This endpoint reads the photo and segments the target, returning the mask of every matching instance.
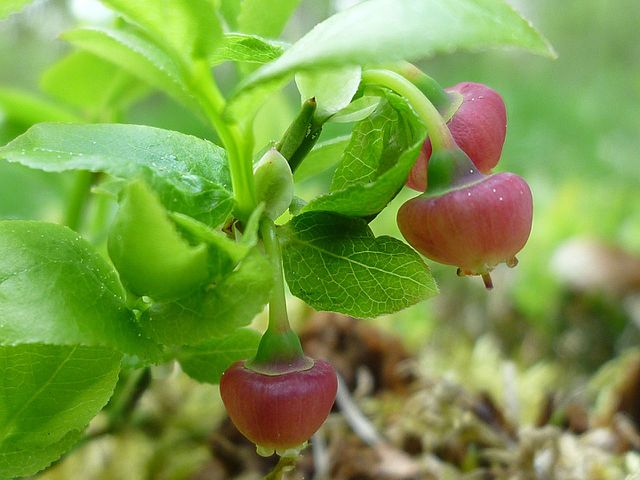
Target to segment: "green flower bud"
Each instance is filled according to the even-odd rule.
[[[265,206],[264,214],[272,220],[276,219],[287,210],[293,199],[293,176],[289,164],[284,156],[275,149],[271,149],[254,165],[254,171],[256,194],[258,202],[264,202]]]

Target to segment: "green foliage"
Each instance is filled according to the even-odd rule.
[[[339,161],[345,149],[350,142],[351,136],[345,135],[328,140],[317,144],[305,158],[294,174],[294,180],[301,181],[314,176],[328,169]]]
[[[164,92],[186,106],[192,108],[197,108],[195,101],[190,90],[182,67],[177,61],[155,44],[133,29],[128,30],[97,27],[85,27],[63,33],[63,37],[75,46],[113,63],[144,82]]]
[[[306,72],[296,75],[296,83],[300,92],[302,102],[311,98],[315,98],[317,105],[316,118],[324,120],[349,105],[360,85],[361,69],[359,66],[350,66],[335,70],[316,72]]]
[[[0,165],[0,219],[37,218],[58,219],[57,212],[61,210],[61,197],[65,190],[65,179],[60,176],[34,171],[18,165],[11,165],[4,162]],[[64,105],[50,100],[26,90],[16,88],[0,87],[0,144],[4,144],[23,132],[33,123],[51,121],[72,122],[80,120],[76,114]]]
[[[168,50],[177,54],[177,58],[183,58],[186,62],[193,58],[205,58],[211,53],[222,36],[222,31],[217,16],[213,0],[164,0],[161,9],[155,0],[101,0],[107,5],[120,13],[128,20],[141,27],[160,45],[164,45]]]
[[[18,221],[2,221],[0,227],[0,344],[43,343],[58,345],[106,346],[126,353],[147,356],[153,353],[153,345],[142,337],[131,311],[126,308],[124,291],[113,268],[84,240],[74,232],[62,226],[40,222]]]
[[[141,181],[134,181],[124,189],[118,213],[112,224],[108,242],[109,254],[119,272],[122,282],[130,291],[139,296],[148,296],[156,300],[166,300],[180,297],[201,286],[208,280],[209,276],[207,265],[208,257],[206,245],[202,243],[193,246],[183,239],[155,194]]]
[[[106,112],[116,112],[124,110],[147,93],[148,88],[135,77],[111,63],[91,53],[84,51],[74,51],[57,62],[44,72],[40,82],[41,89],[57,99],[82,110],[88,118],[100,118]],[[56,118],[50,118],[46,120],[52,121]]]
[[[279,233],[284,241],[283,250],[285,273],[292,293],[319,310],[331,310],[362,318],[373,317],[405,308],[436,294],[437,288],[428,267],[415,251],[399,240],[386,236],[375,237],[364,221],[322,212],[310,212],[293,218]]]
[[[250,251],[257,243],[257,233],[258,225],[257,221],[261,216],[263,212],[263,208],[257,208],[252,215],[245,226],[242,236],[236,241],[233,240],[219,230],[215,230],[200,222],[188,216],[174,212],[169,212],[170,217],[180,229],[183,234],[193,242],[203,242],[209,245],[210,264],[218,265],[223,264],[228,265],[229,271],[221,268],[213,269],[216,275],[229,273]],[[219,256],[219,260],[214,260]]]
[[[0,158],[47,171],[85,170],[106,172],[118,178],[132,179],[143,177],[154,189],[167,209],[187,214],[212,226],[219,225],[229,214],[233,206],[229,175],[224,150],[207,141],[175,132],[142,126],[110,124],[84,125],[40,124],[31,128],[26,133],[0,149]]]
[[[238,27],[241,32],[255,34],[269,38],[275,38],[279,36],[286,24],[289,18],[300,2],[300,0],[242,0],[241,8],[238,18]]]
[[[548,43],[533,27],[502,0],[371,0],[339,13],[322,22],[301,39],[292,45],[281,57],[259,69],[244,82],[235,100],[240,104],[229,108],[236,113],[247,111],[248,105],[280,85],[282,80],[295,72],[357,64],[377,64],[404,59],[409,60],[461,49],[476,50],[483,48],[510,46],[520,47],[542,55],[555,56],[554,52]],[[252,95],[250,100],[240,98],[248,92]],[[261,92],[250,92],[255,88],[260,88]]]
[[[360,121],[366,118],[375,111],[379,103],[380,99],[374,96],[363,96],[354,100],[349,104],[330,117],[329,121],[336,123],[348,123]]]
[[[67,179],[59,175],[29,169],[18,164],[11,164],[4,162],[0,162],[0,219],[12,219],[45,218],[51,221],[57,221],[63,204],[63,196],[66,190]]]
[[[78,441],[87,424],[104,406],[112,394],[118,377],[121,355],[110,349],[77,345],[73,346],[47,345],[37,343],[21,345],[0,345],[0,369],[2,376],[0,383],[0,477],[7,478],[34,474],[56,459]]]
[[[228,61],[252,63],[260,64],[267,63],[277,58],[284,52],[283,43],[268,40],[258,36],[238,33],[228,33],[224,35],[222,43],[209,57],[209,61],[211,65],[216,65]]]
[[[140,325],[144,332],[157,342],[169,345],[196,345],[214,338],[228,335],[238,328],[248,325],[255,315],[260,312],[267,302],[272,285],[273,277],[270,265],[267,259],[257,251],[253,251],[243,260],[235,271],[219,282],[180,300],[164,303],[155,303],[144,312],[140,320]]]
[[[198,381],[217,384],[226,368],[236,361],[252,358],[255,354],[260,338],[260,334],[252,329],[242,328],[221,339],[217,339],[194,346],[181,348],[176,355],[184,371],[190,376]]]
[[[331,191],[338,191],[354,185],[371,183],[392,167],[405,150],[424,138],[424,131],[421,127],[419,121],[405,102],[401,98],[389,94],[387,101],[383,99],[373,114],[360,122],[354,127],[350,142],[344,152],[340,163],[333,176],[331,187]]]
[[[407,176],[417,157],[425,136],[424,128],[406,102],[397,96],[389,94],[378,106],[374,114],[358,123],[354,128],[349,144],[344,151],[339,165],[333,177],[330,193],[317,197],[304,207],[302,211],[329,211],[339,213],[343,215],[364,217],[377,214],[393,199],[405,183]]]
[[[24,125],[29,125],[40,122],[52,121],[65,122],[73,122],[78,120],[77,116],[64,106],[50,100],[45,99],[30,92],[20,89],[4,87],[0,87],[0,110],[6,117]]]

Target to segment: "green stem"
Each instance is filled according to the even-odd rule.
[[[259,344],[255,357],[245,363],[246,367],[256,372],[267,375],[279,375],[309,369],[314,365],[313,360],[305,356],[299,338],[291,328],[288,320],[281,250],[274,223],[268,218],[264,217],[261,222],[260,231],[265,250],[271,262],[274,283],[269,300],[269,321],[268,326]]]
[[[107,431],[111,432],[119,430],[122,425],[126,424],[134,410],[140,398],[149,386],[151,382],[151,371],[149,366],[132,372],[122,389],[114,400],[108,411],[108,422]]]
[[[73,230],[77,231],[80,226],[83,214],[86,206],[86,202],[97,174],[93,172],[85,171],[80,171],[75,174],[72,188],[64,215],[64,224]]]
[[[316,143],[322,132],[323,124],[318,124],[314,122],[309,129],[308,133],[304,138],[298,149],[296,151],[288,160],[292,171],[294,174],[296,170],[312,149]]]
[[[451,101],[449,94],[443,89],[437,81],[409,62],[401,62],[390,67],[390,70],[399,74],[406,78],[419,88],[438,109],[440,111],[444,113]]]
[[[275,332],[283,333],[291,330],[287,312],[286,299],[281,250],[274,223],[269,218],[263,218],[260,226],[260,230],[265,250],[270,260],[273,272],[274,284],[271,294],[269,304],[269,319],[268,330]]]
[[[256,198],[252,167],[252,158],[253,140],[251,135],[244,131],[236,124],[228,124],[223,117],[225,102],[224,98],[218,89],[212,77],[208,63],[204,61],[199,61],[194,63],[192,72],[194,84],[199,95],[200,104],[205,114],[217,132],[227,152],[233,189],[237,206],[237,216],[242,220],[247,220],[256,205]]]
[[[287,160],[291,159],[302,143],[310,130],[313,122],[313,118],[317,108],[317,103],[315,98],[310,98],[304,102],[299,113],[290,125],[276,146],[276,148]]]
[[[318,120],[315,116],[317,105],[315,98],[310,98],[304,102],[300,112],[291,124],[276,147],[279,152],[286,158],[290,166],[292,172],[294,173],[300,164],[316,143],[322,131],[323,125],[326,120]]]
[[[112,206],[112,199],[104,193],[97,195],[94,201],[90,223],[87,228],[89,237],[94,245],[98,245],[105,240],[108,234],[108,224],[109,216]]]
[[[297,462],[297,457],[287,457],[285,456],[280,458],[277,464],[271,472],[262,479],[265,480],[282,480],[286,472],[293,470]]]
[[[447,126],[445,121],[431,101],[423,94],[421,90],[407,79],[397,73],[386,70],[365,70],[362,75],[362,83],[378,85],[391,89],[402,96],[407,100],[426,126],[432,145],[434,152],[441,150],[448,150],[456,147],[455,142]]]
[[[281,251],[274,224],[269,218],[261,219],[260,231],[266,253],[272,265],[274,284],[269,303],[269,325],[261,340],[255,358],[249,361],[245,365],[257,372],[269,375],[276,375],[311,368],[313,361],[304,356],[299,339],[290,327],[287,312]],[[209,65],[203,61],[193,63],[192,79],[201,107],[209,120],[216,130],[227,152],[233,189],[236,201],[236,217],[243,221],[247,220],[256,207],[256,195],[252,161],[253,138],[236,124],[228,124],[223,117],[225,101],[212,77]]]
[[[80,227],[88,206],[88,202],[92,186],[98,183],[102,174],[101,172],[78,171],[75,175],[71,192],[65,209],[63,221],[65,225],[72,229],[77,231]],[[87,119],[91,123],[97,122],[112,123],[117,121],[121,114],[120,110],[108,110],[106,106],[102,106],[98,114]],[[91,227],[95,224],[95,220],[93,220]]]

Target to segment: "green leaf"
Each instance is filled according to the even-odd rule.
[[[332,116],[328,121],[335,123],[350,123],[359,121],[366,118],[375,111],[380,102],[380,98],[376,96],[370,96],[363,96],[355,100]]]
[[[64,33],[62,37],[77,47],[87,51],[120,67],[129,73],[156,88],[166,93],[184,105],[194,110],[199,108],[188,87],[182,67],[166,53],[153,43],[134,31],[97,27],[74,29]]]
[[[317,144],[306,157],[294,173],[294,181],[299,182],[305,180],[318,174],[328,169],[337,163],[340,159],[346,147],[350,144],[351,135],[345,135],[328,140]]]
[[[417,252],[401,241],[387,236],[375,237],[364,221],[321,212],[311,212],[295,217],[279,231],[283,239],[283,263],[287,280],[292,293],[316,309],[340,312],[357,317],[367,318],[395,312],[435,295],[438,289],[428,267]]]
[[[222,37],[222,30],[218,20],[213,0],[163,0],[160,6],[156,0],[103,0],[101,1],[123,15],[129,21],[140,26],[160,45],[166,45],[188,62],[192,58],[204,58],[211,52]]]
[[[246,256],[257,243],[257,231],[258,227],[254,218],[258,212],[258,219],[263,212],[263,208],[256,208],[252,214],[239,241],[234,241],[222,232],[211,228],[204,224],[188,216],[174,212],[169,212],[169,216],[181,230],[184,235],[189,237],[194,243],[203,242],[209,245],[210,263],[220,266],[222,264],[229,266],[231,270]],[[230,272],[225,269],[218,268],[213,270],[219,275],[225,276]]]
[[[219,339],[215,339],[199,345],[180,348],[177,358],[185,372],[197,381],[215,384],[219,383],[222,373],[234,362],[251,358],[255,355],[261,336],[257,331],[246,328],[241,328],[229,335]]]
[[[302,103],[311,98],[315,98],[317,103],[316,117],[322,121],[349,105],[359,86],[361,77],[361,68],[358,66],[349,66],[333,70],[317,72],[304,72],[296,75],[296,83],[300,92]]]
[[[414,164],[421,146],[421,142],[417,142],[413,147],[402,154],[396,165],[377,178],[374,182],[367,184],[358,184],[333,192],[315,198],[303,208],[301,212],[312,211],[320,211],[333,212],[352,217],[367,217],[375,215],[382,211],[397,194],[405,183],[408,174]]]
[[[227,335],[240,327],[248,325],[267,303],[273,280],[270,263],[262,254],[254,250],[239,265],[236,270],[219,282],[192,296],[172,302],[154,304],[141,316],[140,323],[146,334],[156,341],[168,345],[196,345],[213,338]]]
[[[333,176],[331,187],[331,191],[338,191],[354,185],[371,183],[396,164],[398,159],[402,153],[419,141],[423,140],[426,135],[417,117],[403,99],[393,94],[388,94],[386,99],[381,100],[374,113],[357,124],[353,130],[350,143],[345,150],[341,161]]]
[[[41,78],[40,85],[43,91],[56,98],[82,110],[89,119],[98,118],[108,112],[121,111],[147,93],[148,87],[133,76],[109,62],[91,53],[84,51],[75,51],[64,57],[46,70]]]
[[[82,438],[83,432],[79,430],[71,430],[58,441],[50,443],[41,442],[37,443],[25,441],[26,446],[19,443],[5,446],[0,445],[0,478],[8,478],[21,477],[38,472],[46,468],[53,462],[58,459],[66,452],[70,451]]]
[[[18,12],[20,10],[25,6],[33,0],[2,0],[0,3],[0,20],[6,17],[12,13]]]
[[[138,238],[139,245],[131,248],[139,254],[131,257],[131,267],[137,262],[141,264],[138,269],[132,268],[132,277],[137,279],[138,287],[145,286],[148,291],[147,295],[157,300],[168,301],[168,295],[157,295],[159,291],[168,289],[167,285],[173,284],[177,281],[176,262],[179,272],[183,272],[182,279],[172,290],[182,293],[190,293],[200,285],[216,284],[229,275],[234,269],[250,252],[257,243],[257,225],[254,216],[262,215],[262,207],[254,210],[242,236],[238,241],[234,241],[222,232],[196,220],[189,216],[176,212],[157,211],[158,204],[152,207],[148,206],[137,209],[131,209],[132,221],[146,210],[146,219],[139,218],[139,223],[156,223],[155,228],[160,228],[165,233],[149,236],[149,242],[159,242],[160,238],[165,235],[169,237],[164,245],[148,245],[145,238]],[[147,234],[152,231],[151,225],[145,225],[139,231]],[[130,255],[123,246],[119,246],[125,258]],[[181,256],[182,260],[175,258],[167,259],[167,255],[174,257]],[[151,285],[156,294],[152,294]],[[182,296],[174,293],[173,297]],[[176,228],[181,234],[177,236]],[[160,281],[164,276],[164,283]],[[154,279],[145,279],[149,276]]]
[[[111,396],[118,378],[121,355],[107,348],[32,344],[22,345],[0,346],[0,478],[10,478],[34,474],[58,458],[76,442],[91,418],[101,410]]]
[[[272,38],[277,38],[284,28],[289,18],[297,7],[301,0],[243,0],[240,13],[238,19],[238,27],[241,32],[255,34],[265,37]]]
[[[24,134],[0,149],[0,158],[47,171],[85,170],[106,172],[114,176],[127,179],[142,177],[153,187],[168,210],[184,213],[212,226],[218,225],[226,219],[234,206],[227,163],[224,150],[209,142],[192,136],[166,130],[143,126],[114,124],[71,125],[63,124],[40,124],[34,126]]]
[[[370,0],[338,13],[319,24],[276,60],[262,67],[245,80],[233,101],[248,102],[240,98],[255,88],[262,85],[261,89],[269,91],[279,85],[276,80],[301,71],[331,68],[347,65],[381,64],[399,60],[413,60],[441,53],[447,53],[457,50],[477,50],[498,47],[520,47],[538,54],[554,57],[555,53],[547,41],[524,19],[502,0]],[[229,110],[234,112],[247,109],[246,105],[239,109],[230,105]],[[258,101],[253,93],[252,102]]]
[[[258,36],[238,33],[226,33],[221,44],[209,57],[210,65],[216,65],[228,61],[263,64],[271,61],[279,57],[284,51],[284,43],[271,41]]]
[[[0,345],[10,345],[23,343],[44,343],[56,345],[82,345],[110,347],[125,353],[140,355],[144,357],[154,354],[154,347],[142,336],[131,311],[126,308],[124,291],[113,268],[95,251],[91,245],[69,229],[58,225],[29,221],[1,221],[0,229]]]
[[[252,212],[244,227],[240,241],[235,243],[247,247],[251,248],[257,245],[260,223],[265,206],[262,202]]]
[[[6,117],[24,125],[29,126],[36,123],[49,121],[68,122],[78,121],[78,116],[67,108],[55,102],[43,98],[25,90],[6,87],[0,87],[0,109]]]
[[[331,187],[331,193],[317,197],[305,206],[301,211],[330,211],[349,216],[365,217],[377,214],[394,198],[401,189],[418,155],[426,134],[424,128],[415,114],[401,97],[390,93],[380,103],[374,114],[358,123],[354,128],[349,145],[345,149],[340,163],[334,174]]]
[[[255,85],[253,88],[244,90],[239,95],[235,95],[228,101],[224,111],[224,117],[229,120],[237,122],[244,118],[252,118],[266,101],[273,96],[288,83],[289,77],[280,77],[270,81]]]
[[[180,234],[157,197],[143,181],[135,181],[125,187],[118,211],[110,230],[108,241],[109,255],[117,269],[123,283],[130,291],[139,296],[148,296],[157,300],[166,300],[184,296],[206,283],[210,276],[208,266],[208,250],[205,244],[190,245]]]

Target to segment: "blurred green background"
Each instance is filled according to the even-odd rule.
[[[443,294],[435,299],[375,323],[400,333],[412,349],[428,343],[447,346],[450,341],[473,343],[480,335],[492,335],[505,354],[529,364],[544,358],[558,359],[587,372],[639,339],[632,306],[639,287],[610,292],[569,289],[564,274],[552,268],[556,252],[566,240],[584,236],[640,257],[640,44],[638,37],[639,1],[621,0],[606,3],[599,0],[512,0],[512,4],[546,35],[560,56],[555,62],[517,51],[459,53],[423,60],[418,64],[444,86],[464,81],[484,82],[502,93],[508,108],[508,135],[499,169],[516,172],[530,181],[535,199],[534,230],[515,270],[499,267],[494,274],[496,289],[488,295],[477,278],[458,279],[452,268],[432,265]],[[0,23],[0,143],[5,143],[40,118],[13,105],[13,87],[46,98],[39,90],[39,75],[71,49],[57,35],[77,23],[107,23],[113,20],[90,0],[40,0]],[[71,193],[72,179],[67,175],[47,174],[0,162],[0,218],[22,218],[61,221],[65,200]],[[215,140],[215,133],[188,112],[161,94],[150,94],[133,104],[120,120],[169,128]],[[278,138],[295,114],[299,99],[291,84],[264,107],[256,122],[257,149]],[[293,42],[320,20],[355,1],[305,0],[287,26],[283,39]],[[395,209],[414,193],[406,189],[372,224],[376,232],[399,236],[395,223]],[[332,172],[326,172],[317,180],[303,183],[297,192],[304,198],[320,191]],[[216,72],[224,89],[230,89],[237,75],[233,69],[223,65]],[[344,127],[329,126],[322,135],[324,140],[344,132]],[[592,264],[591,258],[573,259],[580,264]]]

